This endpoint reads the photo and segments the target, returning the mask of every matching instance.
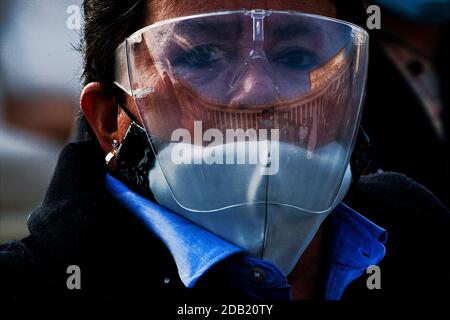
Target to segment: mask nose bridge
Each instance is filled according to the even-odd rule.
[[[264,30],[264,18],[270,13],[266,13],[266,11],[260,11],[256,10],[251,13],[253,34],[253,49],[250,53],[250,57],[253,59],[258,59],[258,58],[262,59],[266,58],[266,56],[263,48],[264,42],[265,31]]]
[[[246,73],[250,66],[254,65],[258,63],[262,63],[266,71],[269,71],[267,67],[269,64],[264,49],[264,40],[265,34],[264,25],[264,21],[266,17],[270,16],[271,10],[255,9],[244,13],[252,18],[252,43],[251,50],[248,55],[244,60],[237,68],[233,75],[229,84],[230,89],[234,89],[242,79]],[[276,84],[274,83],[275,88],[277,88]]]

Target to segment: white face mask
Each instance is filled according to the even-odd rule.
[[[350,166],[348,166],[335,200],[331,207],[319,212],[312,212],[290,205],[285,205],[286,196],[303,199],[313,208],[316,202],[323,202],[328,195],[323,194],[321,186],[315,183],[318,174],[325,176],[332,175],[335,165],[345,162],[345,153],[341,146],[334,142],[317,150],[313,159],[307,162],[307,151],[297,146],[280,143],[279,154],[290,155],[279,158],[279,169],[276,175],[261,175],[259,165],[194,164],[190,165],[173,165],[172,151],[175,144],[170,145],[159,153],[157,162],[149,174],[150,188],[155,198],[159,203],[209,231],[245,250],[250,256],[267,260],[273,263],[286,275],[290,273],[314,236],[325,218],[343,198],[348,190],[351,180]],[[176,190],[183,190],[184,197],[195,206],[197,202],[215,202],[220,201],[217,196],[222,193],[239,193],[242,185],[252,187],[247,191],[248,197],[267,200],[235,205],[208,212],[195,212],[184,207],[175,199],[159,164],[162,160],[169,175],[176,177]],[[206,184],[199,185],[191,179],[203,173],[209,177]],[[248,157],[250,141],[245,143],[235,143],[236,150],[243,150]],[[202,157],[200,149],[193,148],[191,163],[195,163],[195,158]],[[314,170],[320,165],[321,171]],[[209,206],[215,207],[214,203]]]

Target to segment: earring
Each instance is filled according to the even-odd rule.
[[[113,150],[106,155],[105,160],[107,166],[116,155],[117,153],[117,149],[119,145],[117,140],[113,140],[112,146],[113,148]]]

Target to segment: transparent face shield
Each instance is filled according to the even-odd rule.
[[[134,99],[159,166],[175,201],[185,209],[196,212],[212,212],[227,208],[257,203],[268,203],[293,207],[309,212],[323,212],[332,207],[335,202],[348,165],[359,122],[367,72],[368,36],[363,29],[339,20],[301,13],[259,10],[217,12],[163,21],[139,30],[124,41],[116,51],[116,84]],[[295,179],[301,188],[285,188],[285,179]]]

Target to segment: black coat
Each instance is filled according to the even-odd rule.
[[[445,205],[450,206],[450,127],[449,80],[450,70],[448,41],[442,41],[441,58],[437,67],[438,75],[441,85],[442,102],[443,110],[442,119],[445,128],[446,139],[440,141],[422,104],[392,61],[387,56],[379,42],[384,37],[380,34],[373,32],[371,38],[369,73],[362,123],[371,141],[374,167],[380,167],[384,170],[400,172],[412,178],[432,191]],[[448,29],[443,39],[448,39],[450,34]]]
[[[0,246],[0,296],[7,299],[48,298],[92,299],[111,300],[127,298],[154,298],[150,301],[175,301],[226,296],[238,297],[240,293],[235,290],[229,291],[212,272],[199,282],[198,287],[187,290],[179,279],[174,261],[165,246],[131,215],[118,205],[105,189],[105,175],[106,171],[101,150],[95,142],[80,142],[67,145],[61,154],[53,179],[43,202],[32,214],[28,221],[30,235],[19,241],[12,241]],[[366,284],[367,275],[363,276],[350,285],[344,294],[344,299],[361,299],[432,298],[442,295],[450,286],[449,246],[450,242],[450,216],[448,211],[429,191],[403,175],[392,173],[383,173],[362,177],[358,184],[353,186],[345,201],[356,210],[388,231],[387,253],[380,265],[382,290],[368,290]],[[68,265],[81,266],[82,290],[68,290],[66,285]]]
[[[437,49],[438,56],[435,63],[443,109],[442,116],[446,139],[440,141],[421,102],[398,69],[383,49],[382,43],[392,38],[385,28],[369,30],[370,38],[369,66],[367,84],[367,94],[364,100],[363,114],[361,123],[370,138],[372,149],[372,164],[371,171],[375,172],[379,167],[385,171],[393,171],[402,173],[415,180],[429,189],[445,204],[450,208],[450,189],[448,185],[450,180],[450,44],[448,40],[450,35],[450,24],[446,24]],[[366,5],[367,1],[353,0],[337,0],[339,18],[356,24],[360,26],[366,26],[367,20]]]

